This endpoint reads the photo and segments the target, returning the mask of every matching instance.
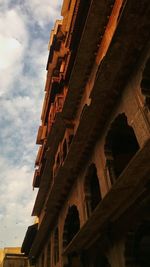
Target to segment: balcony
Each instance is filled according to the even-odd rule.
[[[59,145],[61,142],[64,136],[66,128],[66,126],[64,122],[61,118],[60,113],[57,113],[55,118],[55,122],[52,127],[50,133],[47,137],[47,141],[46,145],[50,148],[47,152],[46,150],[44,161],[45,159],[45,166],[41,174],[41,178],[40,185],[38,192],[33,209],[32,214],[34,216],[40,216],[41,211],[46,199],[48,191],[51,186],[53,182],[53,168],[54,164],[55,156],[58,150]]]
[[[33,182],[33,188],[35,188],[36,186],[36,188],[40,186],[41,177],[44,169],[46,160],[45,159],[46,146],[46,142],[41,146],[40,146],[38,151],[35,163],[35,168],[36,168],[34,173]]]
[[[65,97],[64,93],[60,94],[57,94],[55,97],[54,103],[51,104],[49,113],[48,118],[48,134],[50,133],[51,129],[56,117],[56,114],[61,112],[62,110],[65,99]]]
[[[38,188],[40,184],[41,170],[42,165],[40,165],[38,169],[35,169],[33,180],[33,185],[32,183],[33,187],[34,188]]]
[[[39,126],[37,137],[36,144],[40,144],[39,145],[43,144],[44,140],[46,139],[47,133],[47,126],[46,125],[43,125]]]
[[[67,128],[65,132],[63,140],[60,142],[55,158],[55,160],[53,168],[53,176],[55,179],[55,175],[56,176],[58,172],[60,167],[63,166],[65,160],[68,154],[71,143],[74,135],[73,126],[73,124],[71,129]]]
[[[35,167],[39,166],[43,157],[44,151],[44,145],[43,145],[41,146],[40,146],[38,151],[35,163]]]
[[[46,70],[48,70],[49,66],[50,63],[51,65],[55,51],[58,52],[60,51],[62,42],[63,42],[65,37],[62,31],[62,25],[61,27],[62,22],[60,20],[59,22],[56,26],[57,29],[55,29],[56,33],[54,35],[54,31],[52,31],[51,40],[52,38],[52,43],[51,43],[49,55],[47,65]]]

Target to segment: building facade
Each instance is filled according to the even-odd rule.
[[[5,248],[0,250],[0,266],[3,267],[29,267],[29,264],[28,257],[21,253],[21,248],[19,247],[5,247]]]
[[[39,188],[33,209],[32,215],[38,217],[38,224],[29,227],[21,250],[27,254],[31,263],[38,267],[75,267],[79,266],[96,267],[144,267],[149,266],[150,244],[150,103],[150,2],[146,0],[141,1],[117,0],[64,0],[61,12],[63,19],[56,22],[50,37],[45,94],[41,118],[41,124],[38,131],[37,142],[39,149],[36,160],[33,187]]]

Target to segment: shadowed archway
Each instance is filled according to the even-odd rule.
[[[110,179],[112,183],[118,178],[124,169],[125,169],[129,162],[138,150],[139,149],[139,145],[133,129],[129,124],[128,124],[126,115],[124,113],[120,114],[119,114],[112,124],[110,129],[106,137],[105,147],[106,163],[108,168]]]

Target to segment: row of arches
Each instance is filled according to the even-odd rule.
[[[128,123],[126,115],[123,113],[118,115],[116,119],[112,122],[111,126],[106,136],[104,149],[106,158],[106,162],[108,170],[108,174],[112,184],[116,181],[128,164],[129,162],[138,150],[139,146],[136,136],[132,127]],[[87,217],[89,217],[95,209],[102,199],[100,186],[99,179],[97,173],[97,168],[93,162],[88,168],[84,180],[84,188],[85,202]],[[80,229],[80,218],[77,206],[73,204],[68,210],[65,221],[64,225],[63,234],[63,249],[65,249]],[[55,230],[54,239],[54,247],[55,251],[54,255],[54,259],[55,265],[59,260],[59,233],[58,226]],[[107,262],[107,266],[109,266]]]
[[[128,123],[126,115],[123,113],[118,115],[118,116],[111,125],[110,129],[106,137],[105,148],[106,161],[107,163],[110,179],[113,184],[123,171],[139,148],[139,145],[133,129]],[[96,167],[93,162],[88,168],[85,176],[84,183],[85,203],[86,207],[87,216],[88,218],[95,209],[102,199],[100,187],[99,180]],[[63,237],[63,247],[65,248],[71,241],[80,228],[80,222],[79,215],[77,207],[74,205],[69,207],[67,215],[65,221]]]
[[[141,267],[145,267],[149,266],[150,244],[150,219],[145,219],[142,221],[137,223],[137,224],[134,228],[129,230],[124,237],[122,254],[124,258],[124,262],[126,267],[130,267],[134,266]],[[69,267],[76,265],[79,266],[107,267],[111,267],[111,265],[108,258],[105,254],[101,247],[98,241],[87,251],[83,251],[79,254],[75,252],[68,255],[67,261],[64,264],[64,266]],[[65,222],[63,236],[63,250],[68,245],[80,229],[80,225],[79,214],[76,206],[74,205],[69,207]],[[57,227],[54,234],[54,264],[57,265],[59,258],[59,245],[58,247],[59,239],[59,232]],[[51,249],[50,247],[50,243],[48,243],[47,251],[48,253],[47,255],[46,266],[49,267],[51,266],[50,253]],[[45,266],[44,261],[45,256],[46,255],[42,254],[42,266]]]
[[[87,215],[90,216],[101,200],[102,199],[99,184],[96,167],[95,164],[91,164],[89,168],[88,167],[87,175],[86,175],[84,187],[85,191],[85,198]],[[64,250],[78,232],[80,229],[80,218],[78,209],[76,205],[71,205],[68,209],[64,225],[63,234],[63,248]],[[59,246],[58,245],[58,228],[56,228],[55,233],[55,247]],[[58,249],[55,250],[58,251]]]
[[[89,167],[86,175],[84,184],[85,198],[87,216],[90,216],[98,204],[101,200],[101,195],[97,173],[96,165],[92,163]],[[63,233],[63,250],[64,250],[78,232],[80,229],[80,218],[78,209],[76,205],[73,205],[68,208],[68,211],[65,219]],[[55,266],[59,260],[59,230],[57,226],[54,232],[54,260]]]

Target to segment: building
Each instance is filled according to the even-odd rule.
[[[3,267],[3,263],[4,255],[4,251],[1,247],[0,252],[0,267]]]
[[[92,267],[144,267],[149,266],[150,244],[150,104],[150,2],[146,0],[140,1],[106,0],[64,0],[62,7],[62,21],[57,21],[51,34],[49,46],[49,56],[47,66],[47,77],[45,89],[45,96],[40,125],[37,137],[37,142],[39,149],[35,164],[36,167],[32,186],[39,188],[33,209],[32,215],[39,217],[39,223],[29,227],[25,237],[22,250],[37,267],[71,267],[83,266]]]
[[[0,250],[0,266],[3,267],[29,267],[28,257],[27,257],[23,254],[21,252],[19,247],[7,247],[5,248]]]

